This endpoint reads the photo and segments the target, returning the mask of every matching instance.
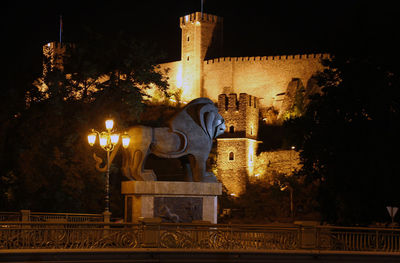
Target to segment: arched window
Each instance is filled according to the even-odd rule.
[[[229,160],[234,160],[234,154],[235,153],[231,152],[229,154]]]
[[[234,126],[230,126],[229,129],[229,133],[234,133]]]

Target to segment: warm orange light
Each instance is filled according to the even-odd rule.
[[[130,140],[130,136],[125,132],[122,136],[122,144],[124,148],[127,148],[129,146]]]
[[[182,78],[182,64],[180,64],[179,63],[177,72],[176,77],[176,85],[178,88],[182,88],[183,81]]]
[[[90,146],[93,146],[95,144],[96,138],[96,133],[92,131],[88,136],[88,142]]]
[[[109,119],[105,121],[106,129],[108,130],[112,130],[113,128],[114,123],[112,119]]]
[[[118,143],[119,139],[119,134],[115,133],[116,134],[112,134],[110,135],[111,141],[112,144],[115,145]]]
[[[106,133],[101,133],[99,137],[99,142],[101,147],[106,147],[107,145],[108,137]]]

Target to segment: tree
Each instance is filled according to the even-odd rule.
[[[119,32],[114,38],[107,38],[91,32],[87,39],[67,48],[62,57],[64,67],[51,67],[50,61],[45,61],[46,73],[40,80],[45,88],[39,92],[35,87],[29,87],[28,99],[24,98],[23,104],[28,103],[15,120],[15,124],[7,132],[5,143],[12,151],[1,153],[8,156],[8,166],[2,167],[1,176],[8,180],[7,185],[1,192],[11,198],[1,204],[2,208],[25,209],[59,212],[63,211],[100,212],[104,206],[104,176],[96,171],[91,154],[93,150],[87,145],[86,136],[91,127],[104,130],[104,120],[111,114],[118,124],[120,130],[127,126],[140,121],[139,117],[144,107],[144,102],[147,98],[144,91],[150,87],[155,87],[164,92],[167,88],[167,83],[162,74],[157,71],[156,61],[158,57],[150,46],[136,41]],[[115,182],[115,178],[120,178],[120,173],[115,162],[112,168],[111,196],[111,212],[121,215],[123,210],[122,203],[115,204],[120,195],[118,188],[121,181]],[[99,150],[98,155],[104,154]]]
[[[322,214],[328,222],[343,224],[368,224],[374,221],[383,221],[388,220],[385,205],[400,205],[400,200],[397,188],[400,184],[397,166],[398,159],[395,153],[400,145],[399,133],[400,107],[400,71],[391,64],[379,57],[360,57],[336,56],[329,60],[323,62],[328,68],[319,74],[319,83],[322,87],[322,94],[314,95],[307,109],[306,114],[302,117],[287,121],[285,125],[291,129],[292,139],[297,149],[301,149],[301,159],[303,166],[301,173],[307,176],[309,181],[317,180],[320,184],[319,204]]]

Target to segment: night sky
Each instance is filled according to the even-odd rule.
[[[397,10],[390,1],[306,1],[260,1],[204,0],[204,12],[224,17],[224,56],[244,56],[294,54],[343,51],[366,53],[392,53],[397,52],[398,43],[396,37],[398,30],[395,24]],[[106,35],[117,30],[121,30],[138,38],[154,42],[166,56],[166,61],[180,60],[180,40],[179,17],[200,10],[202,0],[148,1],[84,1],[54,1],[50,4],[46,2],[32,1],[22,4],[18,0],[7,4],[2,13],[2,39],[7,48],[3,50],[3,56],[10,66],[10,71],[34,71],[41,67],[41,45],[59,38],[59,16],[63,15],[63,42],[73,42],[85,36],[83,28],[87,26]]]

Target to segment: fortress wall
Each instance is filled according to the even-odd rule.
[[[204,61],[203,70],[203,85],[204,95],[215,101],[217,100],[219,94],[241,93],[233,90],[233,68],[234,64],[233,62],[233,58],[221,58],[217,59]],[[242,92],[246,93],[245,91]]]
[[[256,139],[258,132],[259,111],[258,104],[258,98],[244,93],[239,94],[239,98],[236,93],[231,93],[229,94],[220,94],[218,97],[218,108],[219,112],[225,121],[226,127],[226,132],[222,137],[228,137],[232,138],[236,137]]]
[[[245,189],[246,182],[248,177],[248,156],[249,140],[244,138],[236,138],[234,139],[217,139],[217,177],[220,182],[227,188],[229,194],[241,195]],[[233,153],[233,160],[229,160],[230,153]]]
[[[175,62],[171,62],[159,64],[160,68],[157,70],[165,76],[168,77],[168,82],[170,86],[170,90],[175,92],[178,88],[182,88],[182,65],[181,61],[173,61]],[[165,73],[166,70],[168,70],[168,73]]]
[[[266,176],[271,176],[275,174],[279,174],[282,173],[288,175],[292,174],[294,170],[299,170],[302,166],[300,162],[300,157],[299,152],[292,150],[279,150],[273,151],[263,152],[258,155],[255,160],[255,173]]]
[[[213,100],[217,100],[218,94],[231,92],[238,93],[247,93],[260,98],[260,107],[272,106],[276,95],[280,93],[285,92],[290,81],[294,78],[298,78],[302,81],[304,86],[307,86],[307,82],[315,72],[324,69],[320,62],[321,58],[328,58],[328,54],[313,54],[311,55],[277,56],[259,57],[242,57],[220,58],[204,61],[204,88],[208,97]]]

